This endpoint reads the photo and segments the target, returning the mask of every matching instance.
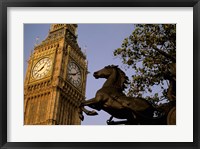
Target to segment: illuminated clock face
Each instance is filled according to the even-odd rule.
[[[46,76],[51,69],[52,65],[52,62],[50,58],[44,58],[40,60],[35,64],[35,65],[32,70],[32,74],[33,78],[38,79],[40,79]]]
[[[78,87],[81,85],[81,71],[79,67],[73,62],[70,62],[68,65],[68,81],[75,86]]]

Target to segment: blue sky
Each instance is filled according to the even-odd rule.
[[[130,71],[125,71],[124,67],[122,64],[120,59],[113,56],[113,51],[117,48],[121,47],[122,41],[131,34],[134,28],[134,24],[78,24],[78,43],[82,50],[86,49],[86,53],[88,62],[88,67],[89,73],[87,77],[86,94],[86,98],[89,99],[94,97],[97,90],[100,89],[105,81],[105,79],[95,79],[92,74],[96,71],[108,65],[112,64],[117,65],[130,77],[133,72],[129,70]],[[36,43],[36,38],[39,37],[39,43],[47,37],[50,26],[50,24],[25,24],[24,27],[24,76],[25,74],[27,65],[26,64],[26,60],[28,60],[32,50],[34,50],[34,46]],[[106,120],[109,120],[110,115],[102,111],[98,111],[99,115],[97,116],[90,116],[84,115],[85,118],[81,125],[106,125]]]

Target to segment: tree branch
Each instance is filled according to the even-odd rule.
[[[174,57],[159,49],[155,46],[153,46],[154,50],[155,50],[167,58],[171,59],[175,64],[176,62],[176,58],[174,58]]]

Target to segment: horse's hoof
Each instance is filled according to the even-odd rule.
[[[95,110],[91,110],[93,111],[90,111],[89,115],[98,115],[98,114]]]
[[[84,116],[81,114],[80,113],[79,117],[81,120],[82,122],[84,120]]]

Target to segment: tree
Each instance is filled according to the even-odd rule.
[[[127,93],[128,96],[143,97],[155,103],[157,103],[162,100],[175,101],[176,99],[176,24],[136,24],[134,30],[131,35],[127,38],[125,38],[120,48],[119,48],[114,51],[114,56],[122,58],[122,63],[132,69],[133,73],[132,78],[130,82],[130,86]],[[160,91],[158,94],[158,87]]]

